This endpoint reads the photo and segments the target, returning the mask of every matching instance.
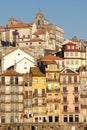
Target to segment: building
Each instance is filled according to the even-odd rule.
[[[63,46],[64,50],[64,66],[68,67],[76,71],[77,70],[78,70],[80,66],[84,66],[86,63],[86,56],[85,58],[86,51],[84,50],[79,49],[75,43],[69,42],[67,43]]]
[[[24,113],[25,117],[23,117],[25,123],[26,122],[33,122],[33,93],[32,82],[32,78],[30,74],[31,73],[27,73],[23,75],[23,79],[24,93]]]
[[[80,97],[81,111],[81,122],[86,122],[87,120],[87,66],[82,66],[84,67],[80,67],[79,71],[80,75],[80,88],[81,90]]]
[[[30,69],[30,73],[32,76],[32,84],[33,98],[33,113],[34,117],[33,118],[33,122],[46,122],[47,118],[46,115],[47,117],[46,112],[47,112],[46,108],[47,110],[46,106],[47,108],[46,103],[46,78],[45,74],[41,72],[41,70],[37,67],[31,67]]]
[[[17,47],[19,46],[20,47],[36,47],[37,45],[43,47],[44,49],[46,48],[50,50],[57,50],[57,51],[61,49],[62,47],[62,46],[64,39],[64,32],[63,28],[60,27],[56,25],[49,23],[49,22],[44,16],[44,15],[40,9],[39,9],[37,13],[36,12],[35,20],[31,21],[33,22],[25,23],[21,21],[16,19],[17,18],[12,17],[8,20],[7,25],[3,27],[1,25],[0,30],[0,35],[1,41],[8,42],[12,44]]]
[[[18,123],[16,122],[22,123],[21,114],[24,110],[22,109],[24,109],[23,102],[24,98],[23,100],[23,75],[13,70],[7,70],[9,71],[4,71],[6,72],[2,73],[0,77],[1,81],[0,90],[1,88],[0,95],[0,119],[1,123]]]
[[[61,92],[61,103],[62,109],[61,107],[62,113],[62,122],[79,122],[81,121],[80,108],[80,84],[79,73],[76,72],[69,68],[65,68],[61,71],[60,76]]]
[[[2,53],[1,63],[2,67],[2,72],[7,71],[5,70],[13,69],[20,73],[26,73],[30,71],[30,67],[35,65],[35,61],[33,56],[30,54],[26,52],[22,49],[18,48],[11,48],[11,51],[9,51],[6,49],[0,53]]]
[[[61,102],[60,104],[61,100],[60,87],[59,75],[60,71],[60,70],[57,65],[55,61],[46,61],[46,69],[45,67],[46,75],[46,93],[47,97],[46,95],[47,101],[47,122],[61,122]]]

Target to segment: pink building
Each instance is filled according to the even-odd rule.
[[[60,74],[61,91],[61,104],[62,118],[62,122],[79,122],[80,120],[80,101],[79,103],[80,99],[80,93],[79,78],[79,73],[76,72],[69,68],[66,68],[62,70]]]

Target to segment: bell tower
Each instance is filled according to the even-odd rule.
[[[36,22],[37,29],[43,29],[44,27],[44,21],[45,19],[43,14],[41,10],[39,9],[36,15],[35,24]]]

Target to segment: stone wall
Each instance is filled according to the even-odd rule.
[[[57,123],[29,123],[31,124],[27,123],[21,124],[17,123],[9,124],[1,124],[0,126],[0,130],[87,130],[87,123],[86,122],[84,123],[61,123],[63,124]]]

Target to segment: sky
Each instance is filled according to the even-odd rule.
[[[87,40],[87,0],[0,0],[0,26],[5,26],[8,20],[11,16],[16,17],[14,18],[19,19],[26,23],[29,22],[33,21],[35,19],[36,13],[37,13],[39,9],[41,9],[43,13],[45,18],[51,23],[60,27],[64,29],[64,38],[66,39],[70,39],[74,36],[76,36],[81,39],[86,40]]]

